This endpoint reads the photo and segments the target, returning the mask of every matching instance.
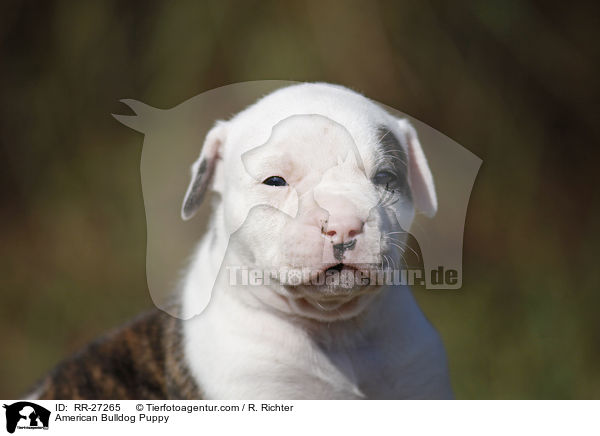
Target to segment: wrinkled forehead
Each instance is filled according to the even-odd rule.
[[[353,156],[356,163],[362,168],[361,156],[353,138],[346,128],[340,124],[324,116],[313,114],[309,115],[293,115],[279,122],[273,127],[272,132],[266,143],[243,154],[243,159],[247,165],[258,162],[263,166],[277,168],[285,168],[303,173],[314,172],[321,173],[347,159],[349,155]]]
[[[403,146],[389,119],[373,119],[367,116],[357,116],[349,121],[342,122],[321,114],[294,114],[271,124],[268,120],[248,124],[247,120],[234,120],[228,137],[226,150],[227,160],[237,159],[239,162],[243,156],[260,156],[263,162],[282,165],[308,166],[312,170],[323,171],[348,158],[348,153],[352,153],[358,166],[365,172],[371,170],[387,158],[391,158],[403,152]]]

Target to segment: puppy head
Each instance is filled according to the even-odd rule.
[[[395,119],[369,100],[344,88],[328,85],[298,85],[275,92],[226,122],[220,122],[208,133],[201,155],[192,168],[192,179],[183,204],[182,217],[189,220],[197,209],[206,191],[213,190],[220,194],[222,226],[242,266],[268,272],[276,271],[268,287],[293,313],[321,320],[350,318],[361,312],[379,288],[371,279],[385,268],[401,267],[402,243],[417,210],[430,216],[436,213],[437,203],[432,177],[414,129],[406,120]]]

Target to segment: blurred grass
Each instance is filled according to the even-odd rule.
[[[471,199],[465,233],[463,290],[448,292],[414,291],[428,316],[442,333],[448,350],[457,398],[600,398],[600,317],[600,283],[595,272],[600,242],[597,180],[599,56],[598,5],[555,2],[494,1],[462,3],[366,1],[228,2],[114,2],[3,2],[0,6],[0,162],[0,297],[0,333],[0,397],[16,397],[57,361],[99,333],[151,305],[145,279],[145,220],[139,177],[142,137],[114,122],[109,113],[122,112],[118,99],[131,97],[161,108],[171,107],[203,91],[234,82],[263,79],[320,80],[343,84],[419,119],[456,140],[484,160]]]

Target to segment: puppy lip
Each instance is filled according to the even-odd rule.
[[[351,288],[345,288],[339,287],[334,291],[325,285],[308,285],[304,284],[295,287],[298,292],[295,297],[312,301],[325,302],[338,302],[343,300],[344,303],[364,294],[373,292],[368,285],[364,286],[359,286]]]
[[[286,280],[280,282],[285,290],[285,296],[289,298],[295,299],[307,297],[320,300],[345,298],[362,294],[375,292],[378,287],[370,282],[371,273],[380,271],[379,265],[368,263],[350,263],[341,262],[337,263],[329,263],[307,268],[308,275],[303,276],[303,280],[296,283],[291,283]],[[367,284],[355,282],[354,286],[344,286],[343,284],[329,285],[324,282],[331,274],[353,274],[355,278],[360,277],[367,280]],[[358,272],[361,276],[357,276]]]
[[[344,270],[350,270],[357,271],[358,269],[353,265],[341,262],[331,266],[327,267],[322,271],[326,273],[329,271],[333,271],[340,272]]]

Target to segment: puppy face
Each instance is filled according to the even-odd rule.
[[[239,265],[272,274],[268,288],[287,303],[283,306],[294,313],[322,320],[347,318],[358,315],[380,287],[371,279],[385,268],[399,267],[406,233],[414,216],[416,203],[435,208],[435,196],[423,199],[422,193],[434,192],[430,176],[423,157],[420,168],[415,162],[422,154],[420,147],[414,152],[416,137],[408,124],[391,117],[361,96],[336,87],[326,105],[290,110],[294,103],[293,95],[283,96],[284,105],[261,101],[229,122],[218,124],[208,135],[202,155],[193,167],[193,177],[183,208],[183,218],[188,218],[197,206],[205,190],[210,186],[221,194],[222,224]],[[342,100],[349,95],[354,99],[352,107]],[[423,180],[431,182],[430,186],[422,186]],[[336,104],[344,116],[335,112]],[[415,201],[415,194],[420,195],[421,201]],[[264,112],[266,117],[252,116]]]

